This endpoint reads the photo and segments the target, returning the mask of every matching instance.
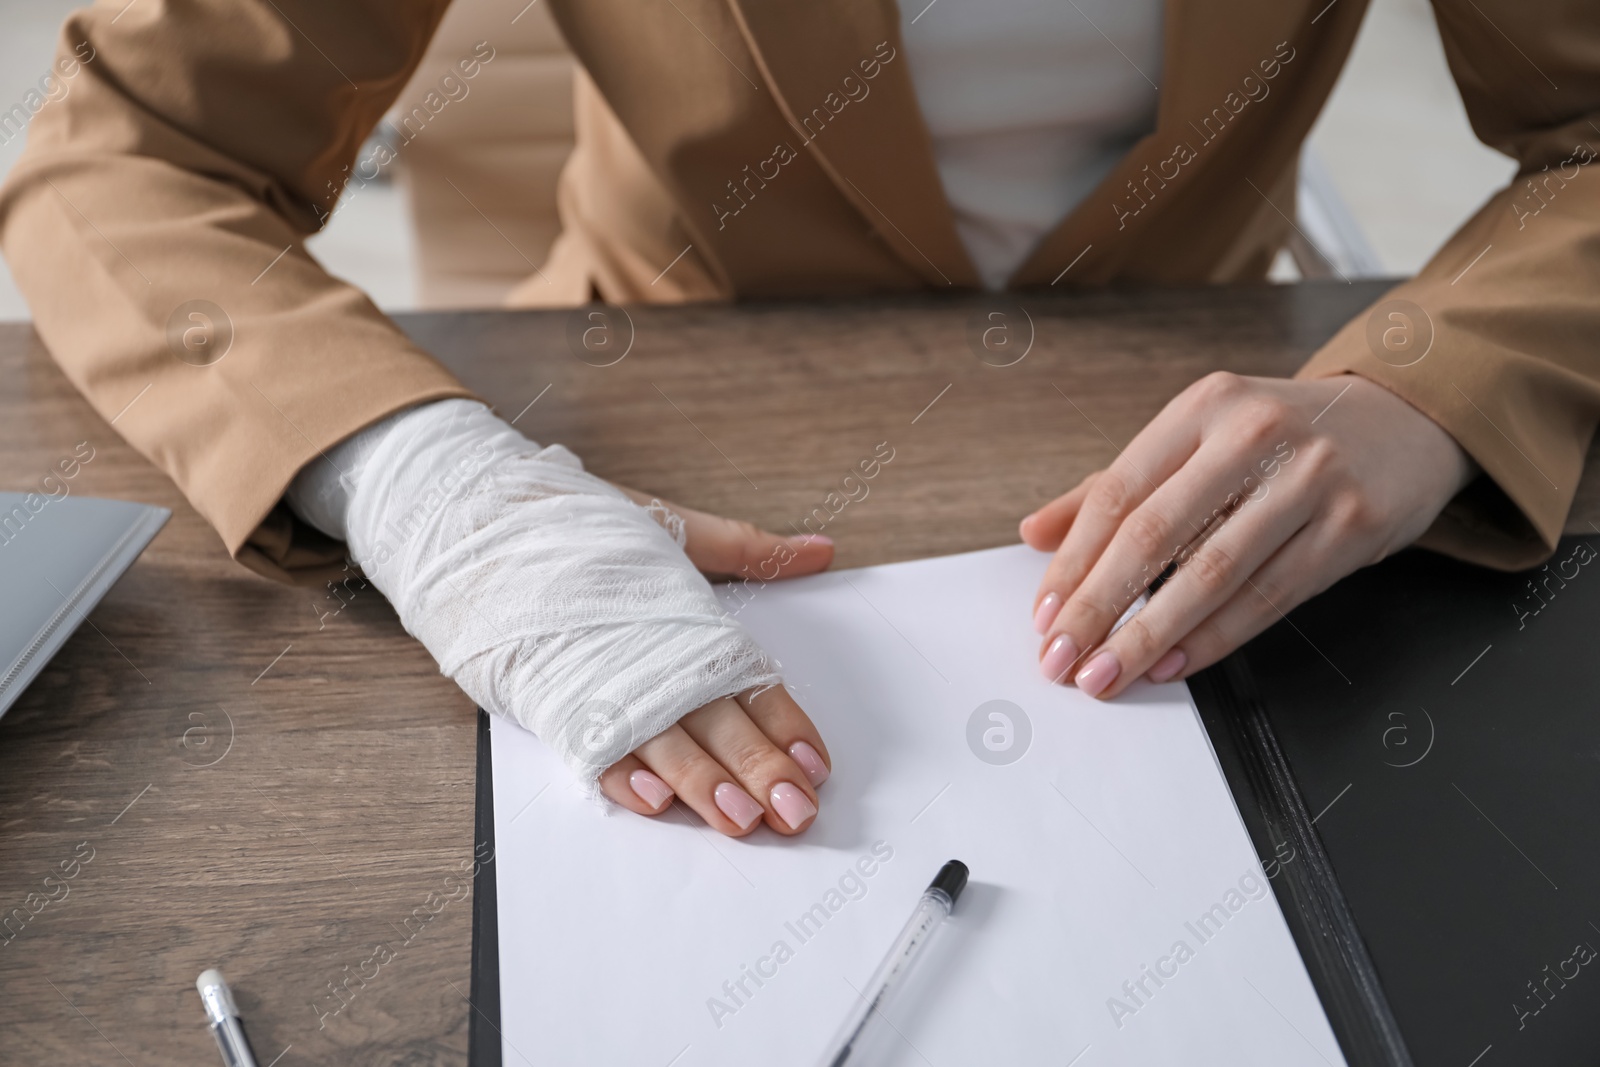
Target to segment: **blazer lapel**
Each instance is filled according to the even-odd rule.
[[[1156,126],[1034,251],[1007,283],[1012,288],[1073,284],[1098,284],[1109,280],[1134,250],[1136,240],[1160,215],[1163,204],[1229,157],[1229,143],[1237,143],[1246,118],[1260,123],[1268,117],[1246,99],[1246,77],[1271,92],[1272,82],[1264,72],[1284,66],[1278,45],[1293,39],[1311,16],[1310,6],[1320,0],[1167,0],[1164,14],[1162,74]],[[1301,51],[1308,51],[1305,34],[1298,35]],[[1221,120],[1211,118],[1215,109],[1222,109]]]
[[[915,94],[899,30],[899,13],[894,0],[823,0],[805,4],[792,0],[727,0],[762,75],[804,151],[811,151],[829,177],[900,259],[932,286],[978,287],[979,278],[961,242],[936,167],[931,142]]]

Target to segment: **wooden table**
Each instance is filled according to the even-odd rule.
[[[63,860],[93,854],[68,887],[0,946],[0,1063],[218,1063],[192,983],[202,968],[221,964],[232,983],[262,1063],[433,1064],[466,1059],[471,901],[453,900],[423,927],[404,922],[432,894],[446,895],[472,852],[474,710],[369,588],[341,607],[325,591],[278,587],[239,568],[166,478],[131,450],[64,380],[26,325],[0,325],[0,489],[26,489],[85,439],[96,453],[73,484],[73,492],[163,504],[174,519],[0,724],[0,915],[25,904]],[[1023,361],[1004,368],[981,363],[969,342],[985,301],[634,309],[627,357],[604,368],[577,359],[568,339],[591,324],[564,312],[406,315],[403,325],[532,437],[569,444],[602,476],[783,531],[807,514],[883,441],[895,459],[827,528],[846,567],[1008,544],[1020,516],[1107,462],[1170,396],[1212,369],[1285,375],[1387,286],[1329,284],[1023,298],[1036,340]],[[380,942],[393,954],[336,1015],[328,984],[365,972]],[[1587,481],[1573,525],[1600,516]],[[618,343],[631,328],[612,312]]]

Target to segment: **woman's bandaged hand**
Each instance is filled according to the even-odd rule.
[[[780,538],[751,526],[631,495],[584,471],[578,458],[561,446],[540,447],[475,402],[452,400],[425,405],[394,419],[353,471],[344,531],[353,556],[448,676],[485,709],[521,722],[561,755],[576,776],[640,815],[661,813],[675,793],[719,831],[739,836],[763,820],[781,833],[799,832],[816,815],[816,787],[828,774],[827,751],[811,722],[785,691],[771,661],[720,604],[700,571],[729,575],[776,559],[784,576],[816,572],[831,562],[832,546],[820,538]]]

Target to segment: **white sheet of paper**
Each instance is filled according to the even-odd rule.
[[[580,794],[558,760],[525,730],[496,719],[492,733],[504,1063],[681,1066],[752,1063],[808,1067],[819,1055],[940,865],[953,857],[969,864],[972,882],[900,1000],[889,1008],[891,1063],[942,1067],[966,1064],[1147,1065],[1336,1065],[1344,1062],[1184,686],[1139,683],[1107,705],[1041,679],[1028,608],[1048,557],[1019,546],[754,586],[737,615],[782,665],[789,687],[827,740],[834,766],[815,825],[795,840],[761,829],[742,841],[721,837],[680,804],[656,820],[603,810]]]

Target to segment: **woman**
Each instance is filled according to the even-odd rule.
[[[825,568],[832,550],[822,539],[793,541],[611,488],[559,447],[541,449],[489,413],[352,288],[326,275],[299,245],[330,213],[360,144],[411,74],[444,3],[210,3],[174,9],[152,4],[90,10],[67,21],[56,70],[67,90],[33,117],[29,148],[0,195],[0,241],[47,344],[72,379],[133,444],[170,474],[243,564],[278,578],[320,578],[349,552],[468,695],[527,724],[621,806],[654,815],[676,794],[722,833],[801,832],[814,819],[830,756],[813,726],[690,567],[720,573],[778,558],[786,575]],[[523,304],[819,296],[1260,279],[1288,231],[1297,151],[1345,59],[1364,8],[1358,0],[1175,0],[1089,7],[1022,0],[897,6],[890,0],[548,0],[584,70],[577,88],[578,147],[562,179],[563,237],[517,297]],[[1600,24],[1583,5],[1481,2],[1438,12],[1445,46],[1479,135],[1519,160],[1522,177],[1491,200],[1389,304],[1345,327],[1291,382],[1211,375],[1177,397],[1107,468],[1022,521],[1023,539],[1056,555],[1033,604],[1045,674],[1110,699],[1136,678],[1180,679],[1214,661],[1338,577],[1415,540],[1491,566],[1526,566],[1552,551],[1600,408],[1594,284],[1600,273],[1600,182],[1586,172],[1600,99]],[[195,358],[187,339],[220,308],[228,321],[226,359]],[[1119,612],[1160,574],[1166,587],[1132,623],[1107,636]],[[1268,470],[1279,475],[1258,505],[1240,507]]]

